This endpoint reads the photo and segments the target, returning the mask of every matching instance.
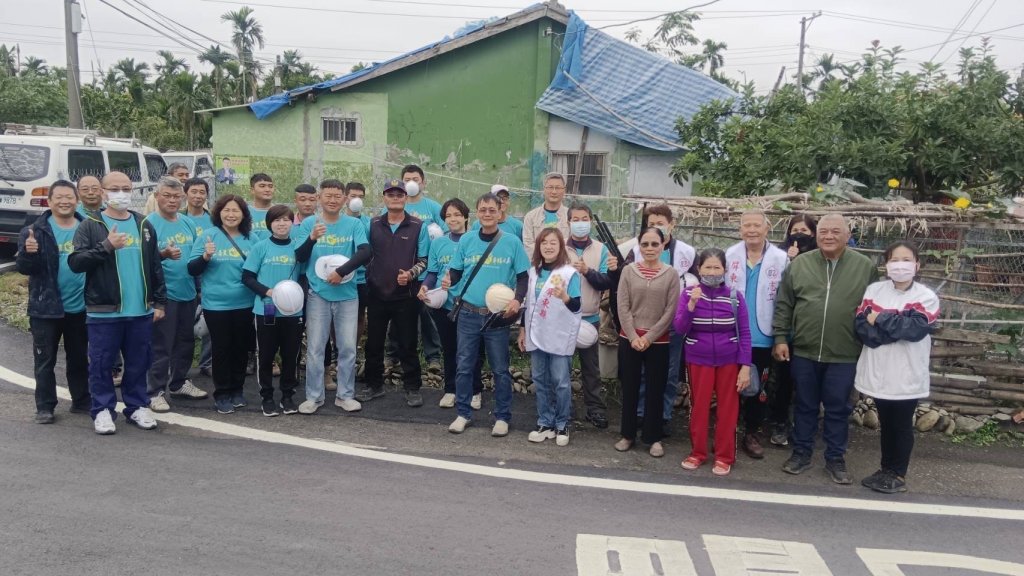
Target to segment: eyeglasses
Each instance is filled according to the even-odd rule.
[[[663,244],[659,242],[640,242],[639,245],[644,248],[651,247],[659,247],[663,246]]]
[[[78,188],[79,192],[98,192],[102,190],[100,186],[81,186]]]
[[[104,188],[103,190],[109,193],[115,193],[120,192],[131,193],[134,189],[130,187],[126,187],[124,188]]]
[[[477,214],[495,214],[499,213],[499,210],[495,208],[485,208],[483,209],[477,209]]]
[[[565,186],[544,186],[544,191],[557,191],[566,190]]]

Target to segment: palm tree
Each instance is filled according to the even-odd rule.
[[[33,56],[28,56],[21,71],[21,76],[42,76],[48,74],[48,68],[44,60]]]
[[[15,52],[13,49],[9,49],[5,44],[0,44],[0,75],[7,76],[15,76],[17,71],[17,64]]]
[[[811,75],[813,79],[820,79],[818,86],[818,91],[822,91],[828,82],[835,79],[834,72],[840,70],[840,65],[836,61],[833,54],[822,54],[819,58],[814,70]]]
[[[195,75],[189,72],[181,72],[169,78],[166,90],[169,120],[177,124],[184,133],[189,147],[193,147],[195,143],[195,134],[196,120],[194,111],[208,107],[212,101],[212,96],[209,85],[204,83]]]
[[[262,26],[251,14],[255,11],[250,7],[244,5],[241,9],[227,12],[221,16],[221,21],[230,23],[233,27],[232,42],[237,51],[243,74],[242,78],[243,84],[248,83],[251,88],[253,99],[258,96],[257,73],[260,65],[254,60],[253,53],[255,47],[264,48],[264,40]]]
[[[142,63],[136,64],[134,58],[125,58],[120,60],[114,65],[114,69],[120,74],[124,86],[136,104],[142,104],[143,100],[143,95],[148,75],[149,67],[148,63]]]
[[[233,56],[227,52],[222,50],[219,45],[213,45],[207,50],[200,54],[198,58],[201,62],[205,62],[209,64],[214,68],[211,77],[214,89],[215,101],[216,106],[222,105],[222,94],[224,79],[224,65],[233,59]]]
[[[708,67],[708,74],[713,76],[720,68],[724,66],[724,58],[723,51],[728,48],[726,42],[716,42],[710,39],[706,39],[703,43],[702,56]]]
[[[158,50],[157,55],[161,57],[163,61],[154,65],[154,70],[158,73],[158,77],[155,83],[157,86],[161,86],[170,78],[181,72],[187,71],[189,67],[184,58],[176,58],[170,50]]]
[[[244,95],[241,66],[239,61],[235,60],[229,60],[223,64],[224,79],[223,77],[224,92],[231,95],[232,102],[236,103],[240,103],[244,101]]]

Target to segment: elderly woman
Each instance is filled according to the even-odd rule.
[[[622,393],[622,409],[621,438],[614,446],[619,452],[631,449],[635,441],[638,425],[637,409],[642,374],[646,379],[645,414],[641,435],[642,441],[650,446],[649,453],[654,457],[664,456],[662,421],[658,416],[664,412],[664,394],[669,366],[669,330],[679,297],[679,276],[671,266],[660,261],[666,236],[659,228],[649,227],[642,231],[639,240],[640,261],[631,263],[623,269],[619,280],[617,306],[620,325],[619,364]]]

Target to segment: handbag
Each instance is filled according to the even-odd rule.
[[[448,317],[450,321],[456,322],[460,311],[464,304],[463,297],[472,281],[473,281],[486,260],[502,235],[499,229],[495,236],[488,244],[480,258],[474,266],[466,280],[461,293],[455,298],[451,312],[449,312]]]
[[[756,364],[750,364],[750,382],[748,386],[739,392],[740,396],[746,398],[755,397],[761,394],[763,386],[761,375]],[[740,336],[738,323],[738,300],[735,287],[730,290],[730,302],[732,307],[732,311],[734,316],[737,342],[739,345]]]

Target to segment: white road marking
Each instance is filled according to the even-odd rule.
[[[583,488],[591,488],[653,494],[806,507],[875,512],[1024,521],[1024,509],[1007,509],[820,496],[705,487],[680,484],[666,484],[529,471],[456,462],[432,458],[376,451],[354,446],[303,438],[281,433],[265,431],[208,419],[172,413],[154,414],[157,421],[250,440],[279,444],[380,461],[476,475],[481,476]],[[0,379],[31,390],[35,388],[34,380],[0,365]],[[64,399],[70,399],[67,389],[58,387],[58,395]]]
[[[732,537],[716,535],[703,535],[705,546],[717,576],[743,576],[767,574],[810,576],[832,576],[832,573],[813,545],[807,543],[751,538]]]
[[[0,265],[0,274],[5,273],[9,271],[14,269],[17,263],[13,261],[1,264]]]
[[[857,548],[857,553],[872,576],[905,576],[899,565],[911,567],[932,567],[953,568],[985,573],[1012,576],[1024,576],[1024,565],[1015,563],[962,555],[913,551]]]
[[[685,543],[680,541],[578,534],[576,542],[577,574],[583,576],[698,576]]]

